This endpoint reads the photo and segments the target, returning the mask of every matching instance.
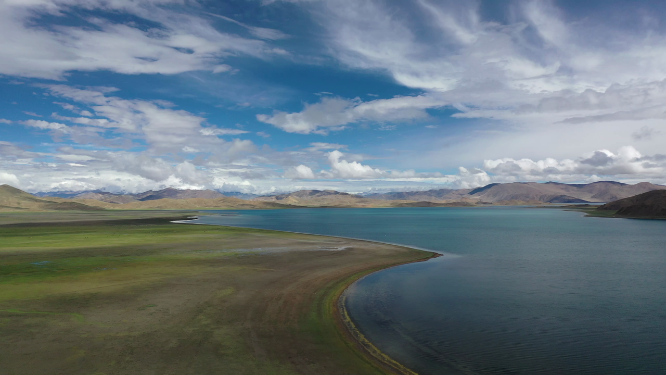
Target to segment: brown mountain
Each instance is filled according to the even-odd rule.
[[[164,199],[188,199],[192,198],[215,199],[225,197],[221,193],[211,190],[192,190],[186,189],[182,190],[171,188],[168,188],[157,191],[149,191],[137,194],[116,194],[105,192],[89,192],[74,196],[75,199],[90,199],[117,204],[124,204],[139,201],[146,201]]]
[[[285,204],[304,207],[392,207],[394,203],[390,201],[367,198],[358,195],[330,190],[302,190],[291,193],[269,196],[265,196],[254,198],[253,201],[270,202]]]
[[[483,201],[494,202],[513,200],[527,201],[532,200],[549,203],[573,203],[596,202],[607,202],[632,196],[649,191],[666,189],[666,186],[652,184],[645,182],[632,185],[609,181],[601,181],[588,184],[565,184],[552,182],[544,183],[519,183],[499,184],[474,190],[469,194]]]
[[[143,201],[136,201],[122,204],[112,203],[90,199],[78,199],[75,201],[88,205],[108,209],[122,210],[125,209],[133,210],[150,209],[171,209],[175,210],[186,209],[259,209],[286,208],[293,208],[294,206],[272,202],[265,202],[251,201],[230,197],[223,197],[219,198],[192,198],[174,199],[168,198]]]
[[[186,189],[182,190],[171,188],[167,188],[159,191],[150,191],[134,195],[135,198],[140,201],[145,201],[163,199],[183,199],[196,198],[211,199],[222,198],[225,196],[217,191],[209,190],[196,190]]]
[[[474,189],[461,189],[457,190],[443,189],[424,191],[386,193],[380,194],[373,194],[366,196],[370,198],[393,200],[408,200],[438,202],[449,202],[458,201],[476,203],[515,204],[562,203],[607,202],[628,197],[649,191],[666,189],[666,186],[652,184],[645,182],[632,185],[609,181],[603,181],[587,184],[566,184],[553,182],[541,183],[530,182],[522,183],[495,183]]]
[[[473,189],[436,189],[436,190],[405,192],[378,193],[366,195],[367,198],[387,200],[399,200],[420,201],[439,202],[462,201],[469,200],[468,193]]]
[[[40,211],[63,210],[98,210],[102,208],[88,206],[79,202],[69,201],[58,198],[49,199],[39,198],[21,190],[5,184],[0,186],[0,211]]]
[[[607,211],[611,210],[616,211],[615,216],[637,218],[666,218],[666,190],[655,190],[605,204],[597,208],[597,210]]]
[[[116,194],[106,192],[88,192],[86,193],[76,195],[71,199],[84,199],[95,200],[110,203],[119,204],[130,203],[138,200],[132,195]]]

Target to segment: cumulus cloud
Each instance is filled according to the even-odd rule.
[[[299,179],[314,179],[315,177],[314,173],[310,167],[303,165],[298,165],[287,170],[284,175],[286,178]]]
[[[666,163],[657,157],[648,157],[644,156],[632,146],[623,146],[615,153],[608,150],[600,150],[588,153],[576,159],[563,159],[559,160],[548,158],[540,160],[507,158],[491,160],[485,160],[482,169],[492,174],[494,178],[503,181],[541,181],[545,180],[564,181],[584,181],[594,176],[609,176],[616,178],[638,180],[649,180],[662,179],[666,171]]]
[[[458,188],[464,189],[471,188],[475,188],[480,186],[484,186],[491,182],[491,178],[486,172],[482,170],[477,168],[473,168],[469,169],[463,167],[459,167],[459,172],[458,176],[454,176],[451,186]]]
[[[335,150],[329,153],[328,158],[331,167],[330,172],[326,172],[332,177],[337,178],[355,179],[378,178],[386,173],[382,170],[373,168],[355,161],[349,162],[345,160],[341,160],[344,154],[337,150]]]
[[[9,173],[4,172],[0,172],[0,184],[7,184],[11,185],[15,187],[20,185],[20,183],[16,175]]]

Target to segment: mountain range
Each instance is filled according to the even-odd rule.
[[[51,198],[92,199],[105,202],[121,204],[141,201],[145,201],[163,199],[185,199],[194,198],[213,199],[227,197],[233,197],[248,200],[256,197],[259,195],[236,192],[226,192],[224,193],[212,190],[194,190],[186,189],[182,190],[171,188],[161,189],[163,190],[154,191],[150,190],[142,193],[133,194],[129,193],[113,193],[97,190],[93,191],[75,192],[68,191],[66,192],[40,192],[35,195],[46,199]]]
[[[424,191],[376,194],[368,195],[367,198],[393,200],[397,199],[438,202],[465,201],[475,203],[482,203],[507,204],[524,202],[530,204],[537,203],[605,203],[654,190],[666,190],[666,186],[644,182],[633,185],[610,181],[601,181],[588,184],[566,184],[554,182],[538,183],[533,182],[495,183],[474,189],[461,189],[457,190],[443,189]]]
[[[174,189],[168,189],[158,192],[148,192],[138,195],[143,201],[139,200],[134,196],[105,193],[86,193],[69,198],[51,197],[38,197],[8,185],[0,185],[0,211],[28,211],[81,210],[124,209],[130,210],[153,209],[174,209],[178,210],[203,209],[257,209],[294,208],[295,206],[269,202],[251,201],[221,195],[214,198],[204,198],[211,193],[204,193],[200,195],[199,191],[181,191]],[[165,198],[159,196],[163,193]]]
[[[451,206],[543,204],[554,203],[601,203],[610,202],[657,190],[666,191],[666,186],[644,182],[633,185],[610,181],[602,181],[588,184],[566,184],[553,182],[541,183],[496,183],[473,189],[436,189],[427,191],[395,192],[363,195],[353,194],[331,190],[303,190],[290,193],[244,199],[226,196],[222,193],[212,190],[180,190],[171,188],[134,194],[119,194],[97,191],[78,194],[65,193],[69,198],[46,196],[37,197],[7,185],[0,186],[0,210],[80,210],[113,209],[254,209],[312,207],[424,207]]]

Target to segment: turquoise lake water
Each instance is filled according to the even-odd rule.
[[[402,244],[440,252],[446,255],[427,262],[405,265],[378,272],[359,280],[347,291],[347,305],[353,320],[364,334],[383,351],[420,374],[666,374],[666,221],[588,218],[579,213],[553,209],[536,209],[517,207],[479,208],[315,209],[239,211],[233,216],[203,216],[196,222],[352,237]]]

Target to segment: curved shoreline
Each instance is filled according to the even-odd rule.
[[[333,308],[335,312],[335,317],[339,327],[347,339],[355,344],[357,350],[365,354],[368,360],[374,362],[383,369],[399,375],[419,375],[383,352],[364,336],[356,326],[349,314],[346,305],[346,298],[345,294],[351,285],[364,278],[377,272],[403,265],[422,262],[442,256],[441,254],[430,252],[433,253],[429,257],[407,262],[403,262],[378,269],[372,269],[357,275],[345,283],[341,291],[333,298],[335,305]]]
[[[333,312],[333,322],[337,327],[339,332],[350,345],[350,349],[354,350],[363,356],[365,360],[384,371],[400,375],[419,375],[384,353],[365,337],[356,326],[349,314],[346,305],[346,298],[345,294],[351,285],[365,277],[380,271],[407,264],[417,263],[440,257],[444,254],[430,250],[399,244],[357,238],[289,231],[228,225],[222,225],[206,223],[192,223],[200,217],[192,217],[185,220],[172,221],[173,223],[184,224],[206,225],[239,228],[255,229],[271,231],[307,235],[345,239],[401,247],[430,253],[426,257],[410,261],[391,264],[378,268],[373,268],[362,271],[347,278],[339,280],[333,288],[333,295],[329,302],[328,309]]]

